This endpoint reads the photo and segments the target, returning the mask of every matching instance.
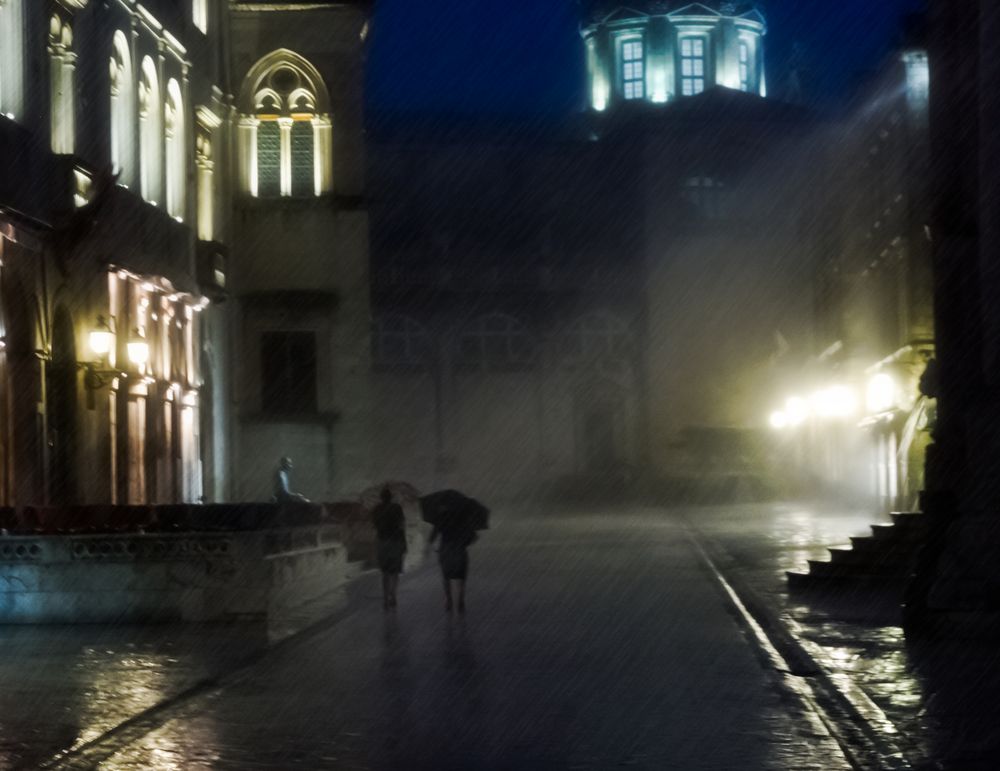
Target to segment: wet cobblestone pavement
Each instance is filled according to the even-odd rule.
[[[61,767],[119,769],[604,769],[608,768],[833,771],[846,768],[835,744],[785,691],[743,632],[725,598],[687,540],[682,522],[661,512],[602,513],[591,516],[497,517],[496,527],[474,545],[469,612],[464,618],[443,614],[437,575],[431,568],[403,577],[398,612],[387,615],[380,609],[374,581],[364,581],[348,615],[335,624],[278,648],[231,680],[169,708],[145,730],[108,737]],[[144,702],[155,693],[168,693],[208,664],[191,663],[164,677],[168,683],[149,684],[150,673],[168,671],[157,665],[131,673],[118,654],[114,664],[75,656],[82,669],[69,694],[51,696],[69,727],[63,742],[103,727],[102,719],[68,719],[114,709],[114,695],[79,683],[117,677],[118,688]],[[2,729],[5,743],[26,736],[6,723]],[[58,731],[49,730],[41,744],[59,750]],[[213,649],[227,651],[240,644],[238,635]],[[18,681],[8,669],[0,686]]]
[[[964,771],[993,771],[1000,767],[1000,645],[965,641],[908,644],[900,623],[898,595],[888,592],[863,591],[852,594],[848,603],[811,602],[789,597],[783,571],[805,569],[807,559],[828,559],[827,547],[849,547],[849,536],[867,534],[869,524],[890,522],[862,511],[819,505],[776,504],[689,510],[686,517],[699,532],[724,547],[748,585],[795,624],[811,651],[828,671],[860,687],[901,733],[898,741],[915,767]]]

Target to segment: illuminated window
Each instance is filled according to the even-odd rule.
[[[0,3],[0,112],[14,119],[22,117],[23,85],[23,49],[24,29],[22,0],[8,0]]]
[[[140,135],[140,171],[141,193],[144,199],[155,204],[162,201],[162,166],[163,150],[162,107],[156,67],[151,58],[147,55],[143,60],[141,68],[142,75],[138,91],[139,101]]]
[[[705,39],[700,37],[685,37],[680,40],[681,52],[681,95],[689,96],[704,92],[705,86],[706,58],[705,53]]]
[[[643,44],[641,40],[625,40],[621,45],[622,79],[623,96],[627,99],[642,99],[645,95],[644,85],[645,75]]]
[[[739,68],[740,90],[746,92],[750,91],[750,53],[749,44],[745,41],[740,41],[739,46]]]
[[[422,368],[427,366],[431,348],[430,339],[424,327],[416,321],[404,316],[393,315],[381,318],[375,323],[373,346],[373,357],[376,366],[382,368]]]
[[[50,20],[48,47],[50,70],[51,144],[52,152],[59,154],[73,154],[75,145],[75,72],[76,56],[73,50],[73,31],[71,25],[63,20],[57,15],[53,15]]]
[[[208,27],[208,0],[192,0],[192,19],[195,26],[204,33],[207,33]]]
[[[134,185],[135,181],[135,105],[135,91],[131,57],[128,40],[124,32],[119,30],[114,34],[112,55],[110,61],[111,97],[111,156],[114,171],[119,174],[119,181],[126,186]]]
[[[180,220],[186,215],[186,128],[185,114],[182,95],[177,80],[171,79],[167,86],[167,100],[165,106],[166,176],[166,197],[168,214]]]
[[[213,144],[211,130],[200,125],[195,142],[197,178],[197,230],[199,239],[209,241],[214,238],[215,202]],[[224,286],[224,273],[221,281],[216,282]]]
[[[244,105],[244,117],[240,120],[239,146],[244,168],[244,190],[257,197],[313,197],[329,191],[332,186],[331,154],[332,140],[329,99],[319,73],[308,62],[292,52],[282,50],[265,57],[252,69],[245,82],[241,98]]]
[[[458,357],[460,368],[468,370],[516,371],[530,368],[535,357],[535,345],[526,327],[518,319],[502,314],[490,314],[476,319],[462,335],[459,340]]]

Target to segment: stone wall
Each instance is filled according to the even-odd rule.
[[[318,524],[252,529],[181,530],[154,532],[114,532],[45,534],[44,530],[0,535],[0,624],[149,622],[154,621],[211,621],[261,619],[304,605],[345,584],[372,566],[374,533],[360,507],[353,507],[351,516],[331,517]],[[420,563],[423,539],[415,518],[410,517],[410,567]]]

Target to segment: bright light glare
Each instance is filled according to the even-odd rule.
[[[820,417],[829,418],[838,418],[847,417],[855,413],[857,406],[857,399],[853,391],[845,386],[831,386],[816,393],[813,397],[813,404],[816,412]]]
[[[93,353],[102,357],[110,353],[113,336],[110,331],[102,329],[95,329],[89,333],[89,344]]]
[[[876,414],[888,411],[895,406],[896,385],[891,376],[884,373],[878,373],[871,378],[868,384],[866,401],[869,413]]]
[[[134,365],[141,366],[146,364],[149,359],[149,347],[147,342],[140,338],[129,341],[127,345],[127,351],[129,359]]]
[[[786,402],[784,413],[787,420],[787,425],[792,427],[797,426],[804,422],[809,414],[809,407],[807,403],[804,399],[797,397],[790,397]]]
[[[770,416],[769,421],[772,428],[776,430],[783,430],[789,426],[789,422],[788,415],[783,411],[775,411]]]

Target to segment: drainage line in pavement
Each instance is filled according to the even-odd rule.
[[[823,668],[796,637],[766,608],[753,591],[734,576],[725,577],[692,527],[689,523],[686,527],[688,537],[708,569],[732,604],[741,623],[749,630],[767,662],[776,671],[787,675],[780,683],[806,706],[810,714],[839,745],[848,763],[857,771],[872,771],[876,769],[902,771],[913,768],[898,746],[884,734],[889,733],[898,735],[898,731],[871,700],[854,686],[848,694]]]

